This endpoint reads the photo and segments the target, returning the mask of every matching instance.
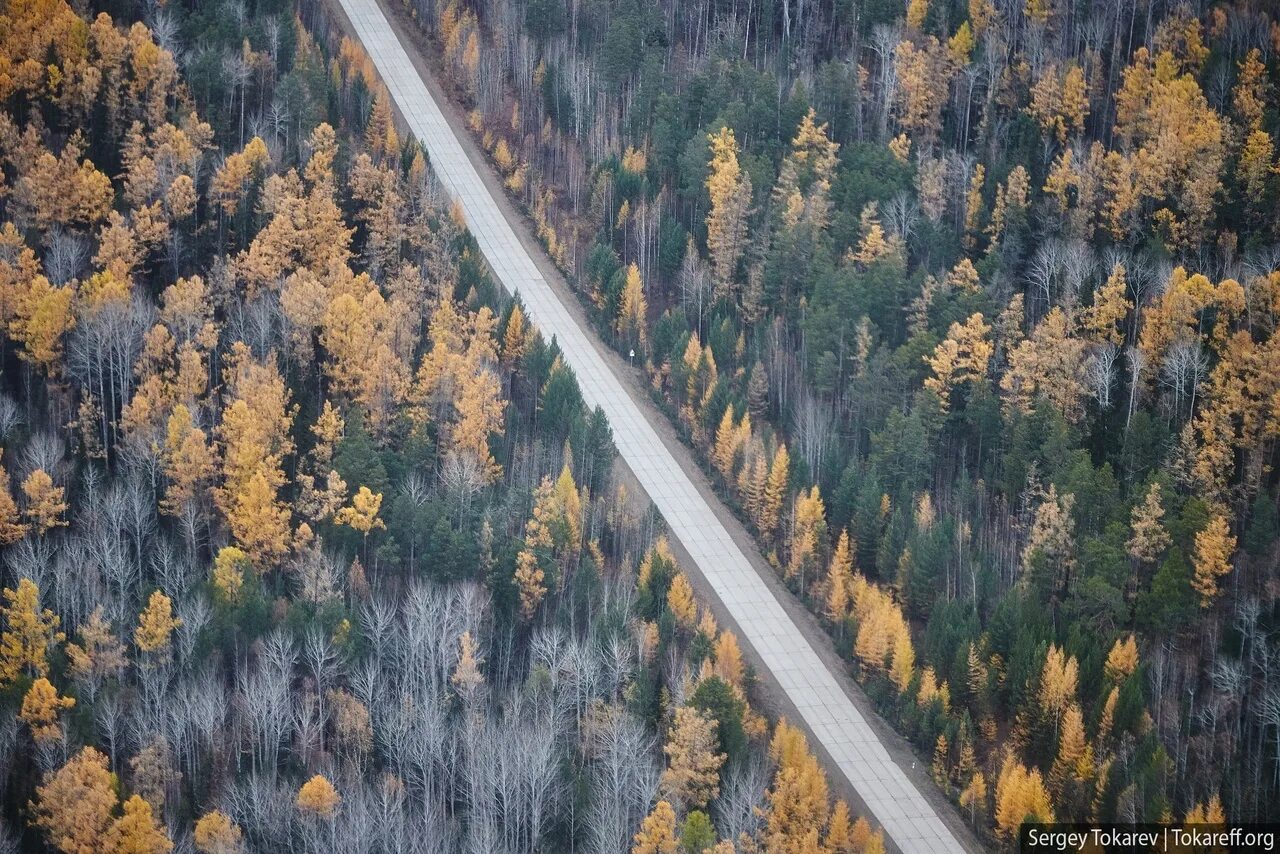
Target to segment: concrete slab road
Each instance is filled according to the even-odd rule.
[[[671,531],[696,565],[687,569],[701,574],[738,624],[742,637],[785,691],[805,723],[837,766],[831,770],[844,776],[873,820],[884,828],[890,846],[907,853],[965,851],[934,808],[894,759],[811,645],[664,443],[619,376],[599,356],[590,331],[579,325],[546,280],[489,191],[376,0],[339,0],[407,124],[429,153],[431,165],[448,193],[457,200],[491,270],[509,291],[518,294],[545,338],[555,337],[577,378],[588,406],[601,406],[612,426],[618,451],[662,514]]]

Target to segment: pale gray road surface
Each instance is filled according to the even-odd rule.
[[[904,852],[948,852],[964,850],[933,808],[902,771],[778,601],[638,407],[625,386],[596,353],[589,332],[577,324],[541,273],[495,202],[375,0],[339,0],[408,125],[429,154],[431,166],[448,193],[457,200],[489,266],[511,294],[516,292],[544,337],[555,337],[589,407],[601,406],[611,424],[617,449],[697,566],[691,569],[702,574],[741,628],[744,642],[749,642],[863,802],[870,819],[883,827],[891,844]]]

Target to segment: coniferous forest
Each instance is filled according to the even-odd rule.
[[[563,852],[841,854],[885,851],[884,834],[839,798],[801,730],[762,705],[749,657],[698,596],[655,511],[619,465],[604,412],[587,409],[572,370],[495,279],[360,45],[344,35],[331,0],[8,0],[0,27],[0,852]],[[656,0],[385,0],[425,56],[603,338],[623,352],[787,588],[814,613],[878,712],[906,738],[981,845],[1009,850],[1023,821],[1280,821],[1280,335],[1280,16],[1264,0]]]
[[[912,741],[938,784],[990,844],[1011,845],[1024,818],[1084,821],[1256,821],[1280,818],[1280,630],[1276,454],[1280,420],[1280,157],[1280,22],[1271,3],[1089,0],[739,0],[735,1],[400,0],[470,115],[470,126],[605,335],[624,353],[635,348],[653,397],[675,422],[789,588],[821,618],[883,716]]]
[[[4,569],[0,622],[0,850],[125,853],[671,851],[783,845],[818,815],[827,845],[883,852],[883,835],[833,796],[802,732],[751,707],[753,676],[737,641],[696,598],[650,507],[615,474],[611,429],[599,411],[587,411],[573,373],[493,280],[417,145],[400,137],[386,93],[361,47],[341,37],[321,8],[286,2],[69,3],[64,0],[13,0],[0,15],[0,312],[2,316],[0,546]]]

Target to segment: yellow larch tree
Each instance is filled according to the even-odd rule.
[[[663,791],[673,799],[687,808],[700,809],[717,796],[719,791],[719,772],[726,759],[725,754],[717,752],[717,721],[700,710],[687,706],[677,708],[663,749],[668,759],[668,766],[662,775],[660,784]]]
[[[676,835],[676,818],[674,810],[668,801],[662,800],[655,805],[653,810],[643,821],[639,830],[634,837],[631,854],[676,854],[678,843]]]
[[[1003,763],[996,787],[995,819],[997,836],[1006,841],[1015,839],[1021,824],[1031,819],[1041,822],[1050,823],[1054,821],[1052,802],[1039,770],[1034,768],[1029,770],[1008,753]]]
[[[1037,700],[1040,711],[1052,724],[1055,736],[1059,733],[1062,717],[1069,707],[1076,701],[1079,673],[1078,661],[1074,656],[1069,656],[1058,645],[1051,645],[1047,653],[1041,674]]]
[[[1025,211],[1029,206],[1030,175],[1023,165],[1019,164],[1010,171],[1005,183],[997,186],[997,191],[990,221],[987,227],[987,232],[991,239],[992,250],[999,244],[1011,213]]]
[[[400,145],[391,106],[390,97],[386,89],[380,87],[375,96],[370,116],[365,128],[365,142],[375,159],[382,160],[399,157]]]
[[[61,712],[75,707],[75,698],[59,696],[56,687],[44,677],[38,677],[23,697],[19,718],[29,726],[34,741],[38,744],[47,744],[60,738],[62,734],[60,719]]]
[[[859,232],[860,236],[857,251],[852,254],[852,259],[862,265],[869,265],[882,258],[901,251],[901,240],[895,236],[887,236],[877,215],[878,205],[874,200],[865,204],[860,214]]]
[[[114,821],[104,836],[104,850],[118,854],[167,854],[173,849],[173,844],[156,818],[150,803],[135,794],[124,802],[122,815]]]
[[[10,545],[24,537],[29,530],[29,526],[19,521],[19,511],[11,491],[11,482],[7,471],[4,466],[0,463],[0,546]],[[4,449],[0,449],[1,456]]]
[[[715,674],[731,686],[741,688],[744,672],[744,668],[740,646],[735,634],[725,629],[717,637],[714,648],[714,655],[715,661],[714,670]]]
[[[295,804],[299,811],[306,815],[323,819],[332,819],[341,801],[340,796],[330,781],[324,775],[316,774],[304,783],[296,796]]]
[[[547,590],[545,583],[545,572],[539,565],[538,559],[532,550],[525,548],[518,553],[514,578],[520,596],[521,614],[526,620],[531,619],[536,612]]]
[[[633,262],[627,268],[624,286],[619,298],[618,314],[615,326],[619,336],[633,346],[643,346],[647,339],[647,302],[644,290],[644,286],[639,267]]]
[[[1108,679],[1115,683],[1120,683],[1136,671],[1139,663],[1139,654],[1135,635],[1131,633],[1124,638],[1117,639],[1109,652],[1104,665],[1104,672]]]
[[[75,317],[72,311],[74,292],[70,286],[53,287],[43,275],[38,275],[19,287],[16,296],[12,297],[12,315],[9,321],[9,334],[22,346],[19,356],[50,376],[57,376],[61,371],[63,338],[75,325]]]
[[[1236,549],[1236,538],[1231,533],[1227,518],[1220,513],[1212,516],[1208,524],[1195,537],[1193,563],[1195,568],[1191,586],[1199,596],[1201,608],[1208,608],[1218,593],[1218,580],[1231,572],[1230,558]]]
[[[737,455],[741,449],[743,437],[734,419],[734,408],[732,403],[726,405],[725,411],[717,429],[712,457],[717,469],[726,482],[732,483]]]
[[[266,145],[261,138],[254,136],[242,150],[228,156],[221,167],[214,174],[210,188],[210,197],[220,205],[223,212],[228,216],[234,216],[245,196],[250,184],[260,181],[270,161],[270,155]]]
[[[195,823],[193,839],[197,850],[203,854],[243,854],[245,849],[241,828],[224,813],[217,809],[205,814]]]
[[[750,177],[740,168],[738,161],[738,146],[732,130],[723,126],[719,132],[708,136],[711,156],[706,184],[711,204],[706,220],[708,234],[707,243],[715,278],[715,291],[717,298],[732,297],[738,262],[746,243],[747,216],[752,194]]]
[[[118,638],[104,612],[103,605],[97,605],[86,620],[81,623],[78,632],[81,644],[68,643],[66,649],[72,677],[78,681],[97,681],[121,674],[129,663],[124,645]]]
[[[974,822],[978,814],[985,814],[987,807],[987,786],[986,779],[981,771],[976,771],[962,791],[959,798],[959,802],[962,807],[968,810],[970,822]]]
[[[790,458],[785,444],[779,444],[774,454],[762,497],[757,523],[757,527],[766,540],[773,540],[781,520],[781,511],[789,489],[790,473]]]
[[[906,13],[906,22],[908,26],[917,30],[921,29],[924,25],[928,10],[929,5],[928,0],[909,0]]]
[[[157,653],[164,654],[168,649],[173,631],[182,625],[182,621],[173,615],[172,600],[160,591],[156,590],[152,592],[147,605],[139,616],[139,621],[134,633],[134,642],[143,653]]]
[[[801,491],[796,499],[794,507],[794,519],[786,575],[788,579],[798,577],[801,590],[806,590],[806,576],[815,568],[814,563],[820,559],[819,549],[827,540],[826,530],[825,508],[818,486],[814,485],[807,491]]]
[[[1220,796],[1216,793],[1210,797],[1208,803],[1200,802],[1192,806],[1185,815],[1183,821],[1183,825],[1208,824],[1225,824],[1226,818]]]
[[[226,511],[228,527],[236,541],[250,557],[258,570],[263,573],[279,562],[288,552],[290,536],[290,513],[286,506],[279,502],[265,471],[259,471],[251,476],[240,492],[233,496],[231,505]]]
[[[501,392],[501,383],[493,368],[498,364],[495,335],[497,320],[487,306],[465,317],[451,300],[445,299],[435,308],[428,326],[428,337],[432,345],[422,359],[409,394],[411,419],[418,424],[434,422],[441,428],[444,447],[476,457],[485,473],[487,483],[491,483],[502,472],[488,450],[489,436],[502,434],[506,401]]]
[[[215,490],[215,497],[237,542],[251,557],[260,573],[270,569],[287,551],[290,512],[276,495],[287,479],[283,470],[283,460],[295,450],[289,433],[298,407],[290,405],[289,394],[272,357],[263,363],[254,360],[247,346],[237,341],[232,347],[224,377],[228,398],[218,433],[223,450],[223,484]]]
[[[65,498],[65,490],[55,484],[49,474],[42,469],[36,469],[23,481],[22,490],[26,498],[24,514],[34,530],[41,535],[56,527],[65,527],[69,525],[62,516],[68,508]]]
[[[1040,125],[1044,132],[1053,134],[1059,145],[1065,145],[1069,137],[1083,131],[1085,119],[1089,111],[1087,84],[1083,71],[1077,63],[1072,62],[1065,70],[1055,64],[1048,66],[1031,91],[1031,102],[1027,111]]]
[[[1060,797],[1072,784],[1087,781],[1093,774],[1093,751],[1086,738],[1083,717],[1079,704],[1072,702],[1063,717],[1057,756],[1052,766],[1049,777],[1050,790]]]
[[[1067,315],[1056,305],[1026,339],[1022,340],[1009,353],[1009,365],[1001,381],[1007,409],[1030,413],[1038,399],[1044,398],[1070,422],[1077,422],[1083,415],[1083,342],[1072,335]]]
[[[894,96],[894,112],[899,126],[912,138],[927,147],[935,140],[942,128],[941,113],[950,89],[945,83],[952,75],[951,57],[946,47],[932,35],[915,41],[901,40],[892,53],[897,80]]]
[[[957,67],[962,68],[969,64],[976,42],[970,22],[966,20],[960,24],[955,33],[947,40],[947,47],[952,63]]]
[[[684,573],[679,571],[672,580],[667,595],[667,606],[675,620],[678,627],[686,631],[692,631],[696,617],[696,603],[692,587]]]
[[[890,669],[890,677],[901,693],[905,693],[915,672],[915,653],[909,631],[899,631],[894,638],[892,650],[892,663]]]
[[[823,841],[826,850],[834,854],[846,854],[854,851],[852,837],[853,825],[848,806],[844,800],[838,800],[831,811]]]
[[[335,524],[348,526],[360,533],[365,539],[374,530],[385,529],[385,524],[379,517],[383,497],[381,493],[372,493],[368,487],[362,485],[352,499],[351,505],[340,509],[334,517]]]
[[[240,593],[244,584],[246,571],[252,569],[252,562],[244,551],[234,546],[227,546],[220,549],[216,555],[211,573],[211,580],[216,594],[215,599],[234,606],[240,603]]]
[[[466,700],[474,697],[486,682],[480,668],[484,662],[478,652],[478,647],[470,632],[466,631],[459,637],[459,657],[450,679],[451,684]]]
[[[1157,560],[1159,556],[1171,544],[1171,538],[1161,522],[1165,512],[1161,499],[1161,488],[1159,482],[1152,482],[1143,501],[1132,508],[1130,527],[1131,535],[1126,544],[1128,554],[1137,561],[1144,563],[1151,563]]]
[[[1124,343],[1124,336],[1120,327],[1134,306],[1127,296],[1126,268],[1117,262],[1113,268],[1104,285],[1094,292],[1092,304],[1082,312],[1081,324],[1090,340],[1099,343],[1109,343],[1120,345]]]
[[[1271,87],[1267,75],[1266,65],[1258,48],[1252,48],[1238,64],[1239,72],[1232,94],[1232,106],[1242,128],[1251,130],[1261,127]]]
[[[92,747],[85,747],[59,769],[46,775],[44,783],[38,787],[32,808],[34,824],[45,831],[48,843],[63,854],[83,854],[105,850],[105,837],[113,822],[113,814],[118,802],[116,777],[108,769],[107,757]]]
[[[852,583],[854,567],[853,547],[847,529],[842,529],[837,541],[828,569],[826,584],[826,615],[829,620],[840,625],[843,632],[843,622],[848,615],[850,606],[850,590]]]
[[[325,368],[337,393],[360,404],[368,415],[368,422],[374,436],[385,437],[409,388],[409,370],[396,345],[397,316],[404,308],[396,301],[387,302],[376,288],[371,287],[359,298],[351,293],[340,293],[330,303],[322,319],[320,341],[332,358],[326,362]]]
[[[933,355],[924,357],[932,372],[924,381],[924,387],[938,395],[945,411],[949,409],[952,391],[960,384],[978,382],[985,378],[988,365],[994,349],[989,337],[991,327],[985,323],[982,313],[975,313],[968,318],[964,324],[952,323],[946,338],[937,346]]]
[[[525,318],[525,314],[520,305],[516,304],[512,307],[502,339],[501,356],[502,365],[509,370],[514,370],[523,357],[527,349],[532,331]]]
[[[766,793],[767,807],[762,839],[766,851],[795,852],[814,851],[818,843],[818,829],[826,824],[829,815],[828,784],[822,768],[809,750],[806,737],[783,718],[777,724],[770,746],[770,756],[777,767],[771,786]]]
[[[204,431],[195,426],[190,410],[184,403],[175,406],[167,424],[163,458],[168,484],[160,505],[162,512],[172,516],[180,515],[187,502],[200,499],[210,487],[215,473],[215,458]]]
[[[964,226],[966,247],[972,248],[980,231],[983,203],[982,189],[986,178],[986,170],[984,164],[977,164],[970,179],[965,199],[965,213]]]
[[[0,683],[9,685],[22,676],[45,677],[48,673],[48,653],[50,648],[66,638],[58,631],[59,619],[50,609],[40,609],[38,586],[29,579],[21,578],[16,589],[5,588],[3,592],[4,604],[0,611],[4,618],[4,630],[0,634]]]
[[[778,212],[779,239],[788,240],[800,233],[807,234],[811,239],[828,226],[830,217],[829,191],[837,162],[838,144],[831,139],[826,124],[819,125],[816,120],[816,111],[811,107],[802,118],[791,141],[791,147],[781,166],[778,179],[772,194],[774,210]]]
[[[1182,69],[1172,52],[1157,49],[1156,56],[1144,46],[1134,52],[1133,63],[1123,71],[1123,82],[1116,94],[1116,137],[1122,150],[1135,152],[1130,157],[1114,152],[1133,172],[1135,203],[1156,209],[1153,222],[1172,225],[1163,229],[1175,245],[1186,246],[1204,239],[1210,226],[1226,154],[1226,124],[1208,102],[1192,72]]]

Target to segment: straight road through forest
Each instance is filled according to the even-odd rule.
[[[449,194],[458,202],[489,266],[508,291],[519,295],[531,319],[546,338],[555,337],[589,407],[601,406],[612,428],[617,449],[694,563],[688,570],[700,574],[739,627],[741,639],[749,645],[796,710],[809,731],[848,782],[868,817],[883,827],[890,845],[905,853],[965,851],[932,804],[897,763],[738,544],[648,419],[662,417],[651,406],[646,416],[623,381],[598,350],[591,331],[578,324],[532,258],[481,177],[376,0],[338,0],[408,126],[428,152],[432,168]]]

